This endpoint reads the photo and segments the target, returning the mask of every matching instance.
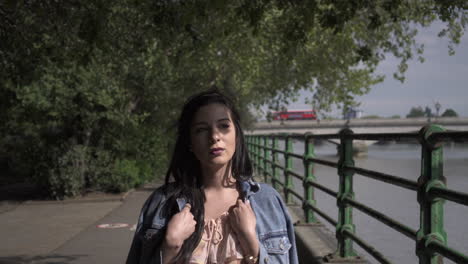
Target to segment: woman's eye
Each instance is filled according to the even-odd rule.
[[[223,124],[219,125],[222,126],[220,127],[226,129],[230,127],[230,124]]]
[[[207,128],[203,127],[199,127],[195,129],[195,133],[199,133],[207,130]]]

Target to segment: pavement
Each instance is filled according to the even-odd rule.
[[[0,246],[0,264],[17,264],[21,263],[34,264],[61,264],[124,263],[132,240],[139,212],[144,202],[151,193],[161,183],[151,183],[143,187],[119,194],[92,193],[85,196],[62,201],[32,200],[23,201],[13,200],[0,200],[0,232],[2,239]]]
[[[134,233],[136,222],[142,205],[154,189],[162,184],[157,182],[148,184],[143,187],[121,194],[90,193],[84,196],[62,201],[30,200],[7,200],[0,193],[0,232],[2,239],[0,245],[0,264],[104,264],[125,263]],[[322,263],[323,258],[336,250],[336,242],[333,234],[322,225],[301,224],[302,210],[299,206],[290,205],[289,210],[295,224],[296,238],[300,260],[305,263]],[[359,258],[353,261],[343,260],[334,260],[338,263],[366,263],[365,259]]]

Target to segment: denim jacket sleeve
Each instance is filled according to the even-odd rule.
[[[151,228],[152,220],[154,216],[160,208],[163,198],[162,189],[160,188],[155,190],[146,201],[143,206],[140,213],[136,229],[126,262],[126,264],[160,263],[161,263],[161,252],[157,251],[158,241],[157,236],[161,236],[162,234],[161,230]],[[158,253],[154,254],[155,249]],[[159,235],[156,231],[159,231]]]
[[[272,230],[259,235],[260,247],[259,260],[258,264],[298,264],[298,258],[293,224],[291,218],[283,201],[279,194],[274,189],[272,194],[269,198],[273,200],[275,212],[271,212],[270,208],[268,208],[268,216],[272,218],[285,218],[283,219],[276,219],[275,223],[282,223],[286,226],[279,226],[276,224],[271,228]],[[266,223],[259,222],[257,219],[257,225]],[[259,201],[256,203],[260,203],[263,201]]]

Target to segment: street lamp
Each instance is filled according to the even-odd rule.
[[[436,117],[439,117],[439,111],[441,107],[441,104],[438,102],[435,103],[436,113]]]

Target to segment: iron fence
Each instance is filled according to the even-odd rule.
[[[337,251],[333,254],[332,259],[351,258],[357,256],[352,242],[356,243],[381,263],[391,263],[382,253],[358,236],[355,231],[352,214],[354,208],[370,216],[415,241],[415,250],[420,263],[442,263],[444,256],[458,263],[468,263],[468,256],[452,248],[447,246],[447,236],[443,225],[444,211],[443,203],[447,200],[467,206],[468,202],[468,194],[448,189],[443,174],[443,160],[442,143],[448,141],[468,141],[468,131],[445,131],[442,127],[435,125],[427,125],[417,133],[354,134],[351,129],[343,129],[337,134],[316,135],[308,134],[287,134],[253,135],[247,136],[247,142],[257,174],[264,175],[266,181],[270,180],[274,188],[282,190],[287,203],[292,203],[294,197],[301,201],[306,223],[318,222],[317,214],[334,226],[337,240]],[[353,156],[353,140],[386,140],[418,140],[422,148],[421,155],[421,175],[416,182],[397,176],[357,167],[355,166]],[[415,230],[404,224],[354,199],[353,182],[353,174],[360,175],[417,192],[417,199],[420,206],[420,218],[419,229]],[[339,139],[338,149],[339,161],[335,162],[315,158],[313,141],[319,139],[326,140]],[[338,193],[317,182],[313,169],[314,163],[336,168],[339,179]],[[313,194],[317,189],[336,198],[338,209],[338,219],[335,220],[318,207]],[[304,175],[297,173],[293,170],[293,158],[300,159],[304,162]],[[304,141],[304,154],[293,153],[293,140]],[[293,185],[293,177],[297,178],[303,182],[302,194],[296,192]],[[279,148],[279,140],[284,141],[284,151]],[[284,163],[280,164],[279,155],[283,155]]]

